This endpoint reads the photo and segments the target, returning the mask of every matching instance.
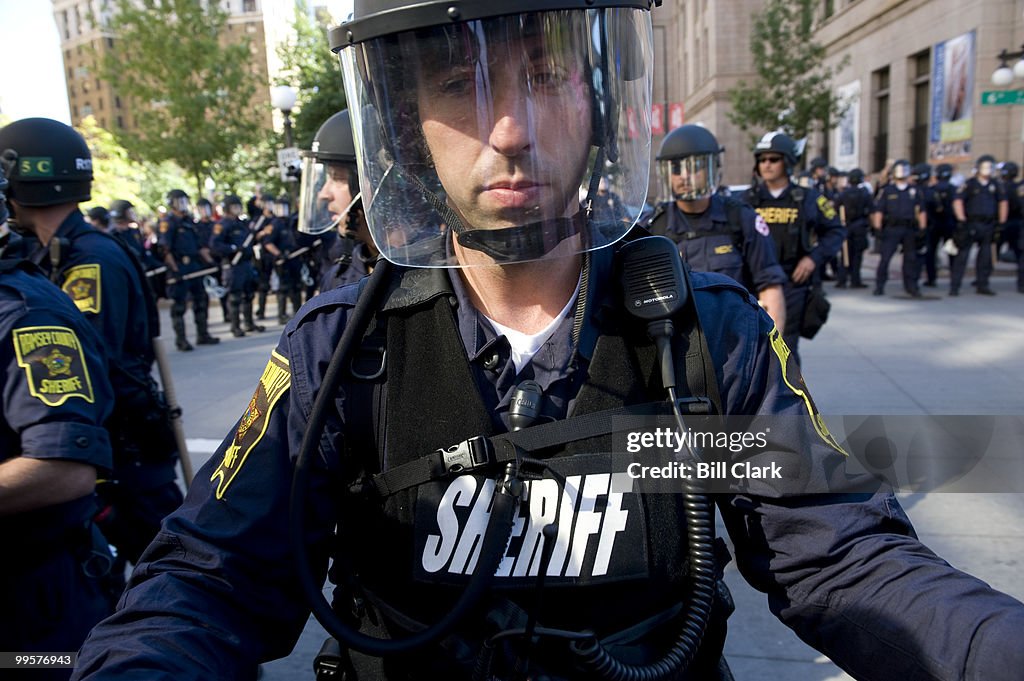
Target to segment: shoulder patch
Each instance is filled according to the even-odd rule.
[[[25,327],[12,330],[12,336],[18,363],[25,371],[30,394],[49,406],[57,407],[75,396],[93,404],[95,398],[82,347],[74,331],[66,327],[47,326],[43,327]]]
[[[213,234],[218,235],[222,233],[224,229],[222,223],[218,221],[214,225],[213,230]]]
[[[817,204],[819,209],[826,219],[831,220],[835,218],[836,212],[832,203],[825,195],[819,195],[817,199]]]
[[[714,253],[718,255],[722,255],[727,254],[733,252],[734,248],[732,244],[727,244],[723,245],[717,246],[714,249]]]
[[[803,400],[814,429],[823,442],[845,456],[849,456],[830,433],[824,420],[808,392],[796,361],[777,327],[773,327],[769,334],[769,343],[781,366],[782,377],[787,386],[796,395]],[[793,369],[793,377],[790,376],[790,369]],[[792,378],[798,383],[794,384]]]
[[[167,233],[169,230],[169,223],[166,219],[162,219],[159,224],[159,232],[163,234]]]
[[[243,467],[249,454],[265,434],[271,412],[280,398],[290,386],[290,370],[288,360],[274,350],[271,356],[233,438],[225,453],[222,461],[209,480],[217,484],[215,492],[217,499],[222,499],[228,488]]]
[[[770,236],[770,229],[767,223],[760,213],[756,213],[755,224],[755,229],[757,233],[765,237]]]
[[[61,289],[69,295],[74,303],[81,312],[99,314],[101,310],[101,269],[99,264],[89,264],[69,268],[65,273],[65,278]]]

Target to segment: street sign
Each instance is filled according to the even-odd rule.
[[[1019,105],[1024,104],[1024,90],[999,90],[997,91],[983,91],[981,94],[981,102],[984,106],[1007,105]]]
[[[301,164],[300,150],[296,147],[287,147],[277,151],[277,159],[282,181],[289,182],[293,182],[297,181]]]

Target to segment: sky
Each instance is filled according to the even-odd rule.
[[[0,72],[0,112],[14,120],[34,116],[48,117],[67,123],[71,122],[59,36],[50,0],[0,0],[0,26],[4,27],[2,40],[3,52],[6,58]],[[335,18],[346,17],[351,10],[352,0],[323,0],[309,4],[327,4]]]
[[[67,97],[63,63],[58,32],[52,12],[52,3],[48,0],[0,0],[0,24],[3,28],[2,44],[5,58],[0,73],[0,112],[15,120],[33,116],[44,116],[70,124],[70,113]]]

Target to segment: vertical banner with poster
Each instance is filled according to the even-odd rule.
[[[929,137],[929,155],[932,162],[958,162],[971,160],[971,142],[973,134],[973,97],[976,51],[976,31],[972,31],[935,45],[934,50],[933,83],[931,109],[931,125]]]
[[[846,108],[844,115],[840,118],[836,127],[833,132],[833,140],[832,147],[835,151],[834,157],[836,166],[842,170],[849,170],[860,165],[859,158],[859,108],[861,89],[860,81],[855,81],[838,88],[836,92],[839,99]]]

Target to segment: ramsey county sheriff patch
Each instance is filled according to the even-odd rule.
[[[277,402],[290,386],[290,373],[288,360],[274,350],[260,379],[254,394],[245,412],[242,416],[235,434],[230,444],[225,451],[223,459],[211,477],[211,482],[216,482],[216,498],[222,499],[228,488],[245,463],[249,454],[262,438],[266,431],[270,414]]]
[[[793,393],[803,400],[814,429],[823,442],[845,456],[849,455],[830,433],[824,420],[808,392],[796,361],[777,327],[773,327],[769,335],[770,346],[780,361],[783,380]],[[790,371],[791,366],[796,383],[791,380]]]
[[[51,407],[57,407],[73,397],[81,398],[90,403],[94,403],[94,393],[80,342],[73,330],[65,327],[23,327],[13,331],[12,335],[18,364],[25,369],[30,394]]]
[[[819,195],[817,199],[817,204],[821,212],[825,217],[826,219],[831,220],[835,218],[836,214],[835,208],[830,200],[823,195]]]
[[[65,279],[62,286],[62,290],[69,295],[74,303],[81,312],[99,314],[101,310],[101,270],[99,264],[89,264],[70,268],[65,274]]]

